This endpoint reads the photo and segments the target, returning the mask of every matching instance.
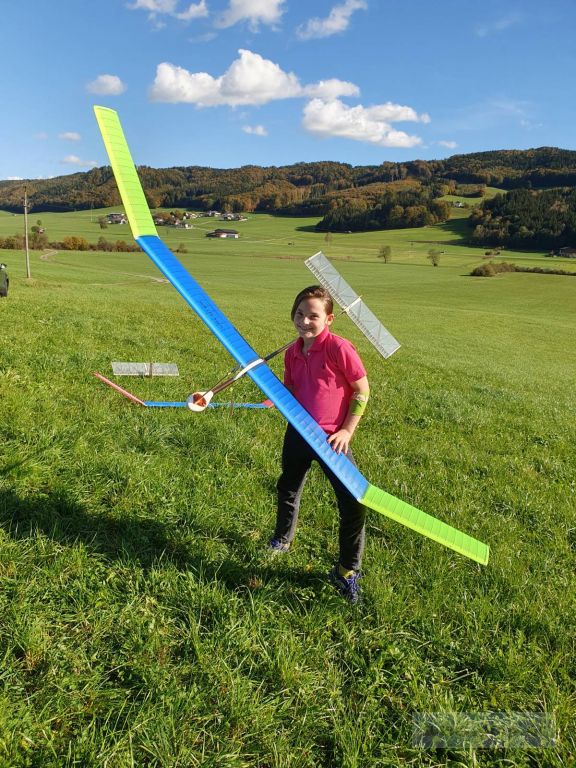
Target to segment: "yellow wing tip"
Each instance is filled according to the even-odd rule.
[[[93,108],[96,114],[100,112],[107,112],[115,114],[117,114],[116,110],[115,110],[111,108],[98,105],[94,105]]]
[[[489,557],[489,547],[484,543],[458,530],[378,488],[370,483],[360,502],[380,513],[404,525],[422,535],[482,565],[487,565]]]
[[[136,170],[117,112],[113,109],[94,105],[95,114],[109,158],[110,162],[134,238],[148,235],[157,235],[157,233],[144,192]]]

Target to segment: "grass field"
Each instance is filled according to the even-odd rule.
[[[483,568],[373,513],[369,519],[361,606],[353,609],[333,593],[324,578],[336,555],[337,523],[331,490],[316,467],[305,491],[298,537],[290,555],[270,561],[264,550],[274,521],[274,491],[284,424],[276,411],[215,409],[196,417],[182,410],[140,410],[90,376],[95,369],[111,377],[111,360],[176,362],[179,379],[122,379],[142,399],[180,400],[224,376],[234,363],[143,254],[32,253],[32,280],[25,279],[23,253],[0,250],[11,277],[10,297],[0,303],[0,767],[209,766],[216,768],[377,768],[389,766],[569,766],[575,764],[576,501],[574,391],[576,312],[576,279],[531,273],[469,278],[485,251],[461,245],[462,220],[427,229],[334,236],[327,242],[310,221],[255,215],[239,225],[240,241],[206,240],[214,220],[197,220],[192,231],[159,230],[170,246],[187,245],[181,260],[259,352],[268,352],[293,336],[288,309],[297,290],[314,281],[302,260],[322,249],[403,345],[393,357],[384,362],[344,317],[333,328],[354,341],[369,371],[371,403],[355,438],[355,455],[364,474],[375,484],[491,544],[491,561]],[[413,744],[413,719],[435,713],[470,715],[489,713],[531,713],[551,719],[554,741],[530,747],[418,749]],[[130,240],[127,227],[98,228],[98,211],[39,215],[51,241],[69,234]],[[501,260],[551,266],[544,254],[503,252]],[[255,401],[259,393],[246,379],[229,392],[238,400]],[[0,212],[0,237],[21,228],[22,217]],[[425,255],[435,242],[444,252],[433,269]],[[377,259],[382,244],[392,245],[392,264]]]

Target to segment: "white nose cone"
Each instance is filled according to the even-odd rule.
[[[207,408],[213,396],[212,392],[197,392],[191,394],[187,399],[187,405],[188,409],[194,412],[202,412]]]

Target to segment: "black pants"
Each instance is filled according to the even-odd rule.
[[[360,570],[365,538],[365,526],[366,508],[354,498],[324,462],[320,461],[314,451],[293,427],[289,425],[285,434],[282,455],[282,473],[277,483],[278,499],[277,518],[274,537],[285,543],[291,543],[296,531],[301,496],[309,469],[313,460],[317,460],[336,493],[340,517],[339,536],[340,564],[348,570]],[[350,448],[347,457],[355,464]]]

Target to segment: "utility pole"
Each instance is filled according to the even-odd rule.
[[[27,186],[25,186],[24,191],[24,210],[25,232],[25,240],[26,262],[26,275],[28,279],[31,277],[30,268],[29,246],[28,235],[28,207],[27,190]]]

